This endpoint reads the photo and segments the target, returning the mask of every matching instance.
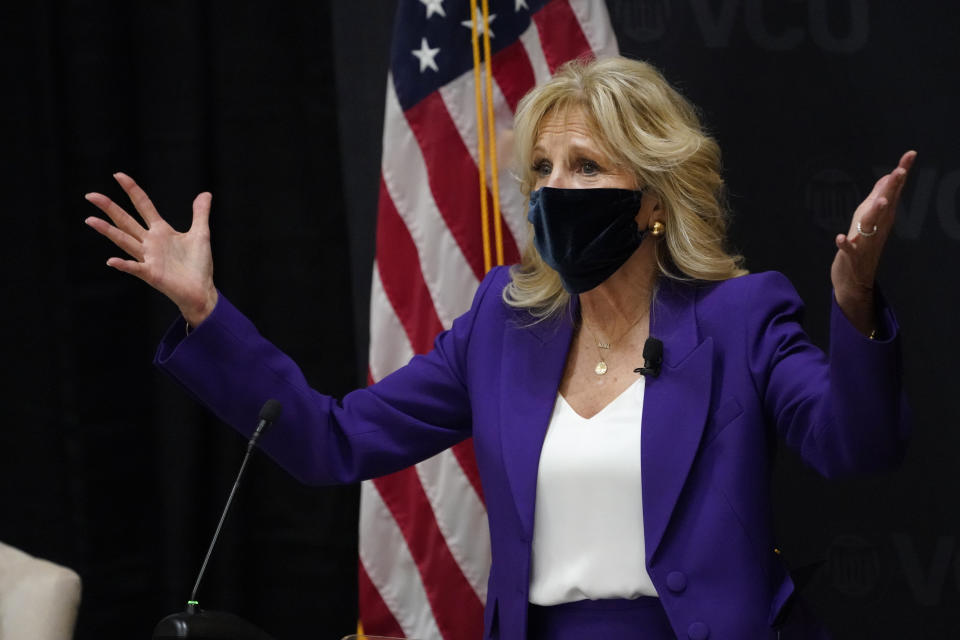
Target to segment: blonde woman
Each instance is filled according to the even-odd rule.
[[[619,58],[568,65],[521,101],[516,118],[516,144],[533,233],[520,265],[495,269],[482,281],[470,310],[437,338],[435,348],[377,384],[337,400],[312,390],[295,364],[275,348],[213,285],[208,229],[209,193],[196,198],[193,227],[185,235],[171,231],[133,179],[117,174],[146,227],[100,193],[88,196],[114,223],[91,217],[87,222],[131,256],[107,264],[139,277],[174,300],[183,314],[160,344],[156,363],[243,433],[264,399],[275,396],[285,407],[280,427],[265,436],[262,447],[290,472],[308,484],[345,483],[392,472],[473,436],[489,517],[493,559],[486,602],[484,638],[560,640],[601,637],[632,639],[776,638],[794,587],[775,550],[770,497],[771,445],[780,436],[813,468],[828,476],[888,468],[899,461],[909,428],[899,378],[898,327],[874,287],[877,266],[914,153],[909,151],[854,212],[849,231],[836,237],[838,251],[831,270],[834,291],[829,354],[813,347],[799,324],[802,303],[785,277],[775,273],[748,275],[725,246],[727,221],[718,146],[703,130],[691,105],[648,64]]]

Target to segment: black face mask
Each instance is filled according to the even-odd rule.
[[[544,261],[559,273],[566,291],[572,294],[582,293],[596,287],[621,267],[640,245],[645,232],[640,230],[635,220],[641,201],[642,191],[607,188],[568,189],[544,187],[531,193],[528,217],[535,231],[534,243]]]

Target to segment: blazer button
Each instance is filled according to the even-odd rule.
[[[699,622],[693,622],[688,629],[688,636],[689,640],[706,640],[709,635],[709,629],[705,623]]]
[[[687,580],[684,573],[678,571],[674,571],[667,574],[666,581],[667,587],[672,591],[678,593],[684,591],[687,585]]]

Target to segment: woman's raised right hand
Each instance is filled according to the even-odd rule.
[[[84,197],[106,214],[113,224],[94,216],[87,218],[85,223],[109,239],[133,259],[112,257],[107,260],[107,266],[136,276],[165,295],[175,303],[190,326],[197,327],[213,310],[217,301],[217,292],[213,282],[213,268],[209,226],[209,217],[212,195],[208,192],[200,193],[193,202],[193,219],[191,227],[186,233],[177,232],[161,217],[145,192],[129,176],[118,172],[114,177],[126,193],[144,223],[145,227],[105,195],[92,192]]]

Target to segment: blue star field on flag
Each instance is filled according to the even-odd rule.
[[[470,3],[465,0],[401,0],[398,7],[391,54],[391,69],[398,99],[404,111],[425,97],[473,67]],[[491,50],[494,54],[517,40],[530,24],[532,13],[540,9],[548,0],[489,0],[490,25],[483,25],[479,1],[477,22],[481,38],[484,29],[489,28],[491,33]]]

